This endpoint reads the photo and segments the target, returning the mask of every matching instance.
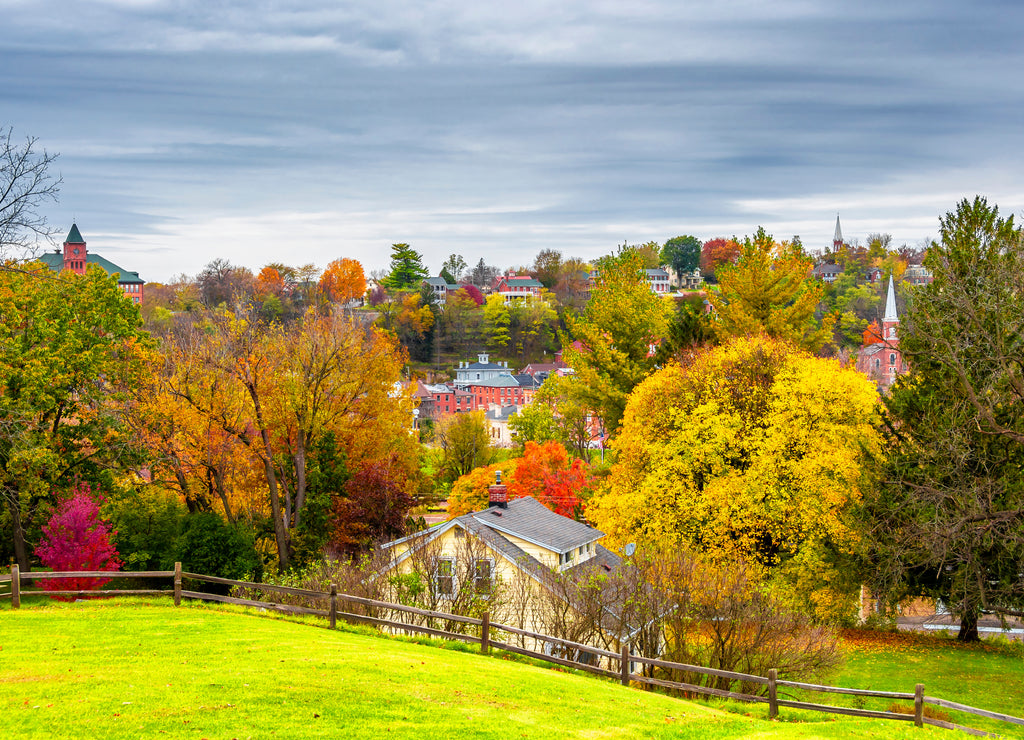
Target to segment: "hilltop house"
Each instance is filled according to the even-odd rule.
[[[843,272],[842,266],[834,263],[827,262],[814,266],[813,273],[814,277],[827,284],[833,283]]]
[[[666,269],[659,267],[660,268],[644,269],[644,278],[654,294],[667,294],[670,290],[670,276]]]
[[[474,363],[466,362],[460,362],[456,372],[455,387],[465,388],[479,381],[489,381],[502,374],[509,374],[507,363],[490,363],[489,358],[489,353],[481,352],[478,356],[478,361]]]
[[[86,243],[74,222],[61,250],[45,253],[39,257],[39,261],[47,265],[51,270],[58,272],[69,270],[80,275],[85,275],[88,265],[97,265],[109,275],[117,274],[119,286],[124,294],[136,304],[142,304],[144,295],[144,282],[137,273],[125,270],[98,254],[88,252]]]
[[[443,304],[449,295],[459,290],[461,286],[457,284],[448,283],[444,277],[430,277],[424,280],[423,284],[429,286],[435,298],[438,302]]]
[[[503,296],[506,303],[516,298],[539,298],[543,287],[541,283],[529,275],[510,275],[497,276],[492,284],[492,293],[497,293]]]

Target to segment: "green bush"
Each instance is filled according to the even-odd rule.
[[[176,559],[182,563],[183,570],[195,573],[237,580],[258,580],[262,575],[262,563],[256,551],[251,534],[225,522],[219,515],[211,512],[190,513],[186,518],[183,529],[177,544]],[[206,590],[215,593],[227,593],[227,588],[204,583]]]
[[[115,543],[123,563],[123,569],[133,571],[160,570],[170,570],[175,562],[177,543],[182,531],[188,512],[175,493],[154,488],[141,490],[110,491],[102,510],[115,531]]]

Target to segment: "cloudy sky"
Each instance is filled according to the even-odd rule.
[[[753,233],[759,224],[781,239],[797,234],[811,250],[830,244],[837,212],[848,240],[888,231],[897,243],[917,244],[937,232],[937,218],[963,197],[982,193],[1008,213],[1020,211],[1024,189],[1024,51],[1024,4],[1009,2],[762,0],[523,0],[497,3],[484,0],[205,0],[0,0],[0,123],[58,153],[63,186],[60,202],[45,212],[65,234],[74,218],[91,248],[152,282],[198,271],[215,256],[256,269],[271,261],[325,264],[340,256],[359,258],[368,270],[386,267],[391,242],[410,242],[434,273],[451,252],[504,267],[529,263],[542,247],[590,259],[621,245],[691,233],[703,238]]]

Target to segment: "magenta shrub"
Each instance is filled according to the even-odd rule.
[[[89,485],[82,482],[74,487],[69,497],[62,501],[43,530],[45,538],[34,550],[43,565],[55,571],[117,571],[122,565],[112,538],[114,533],[100,517],[99,508],[101,497],[93,494]],[[44,589],[49,591],[64,590],[96,590],[111,579],[97,578],[67,578],[44,581]],[[67,600],[71,597],[52,597]]]

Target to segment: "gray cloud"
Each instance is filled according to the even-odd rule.
[[[984,191],[1007,210],[1016,209],[1024,189],[1013,154],[1022,144],[1019,27],[1023,11],[1015,4],[774,2],[683,3],[529,2],[503,6],[464,2],[144,2],[0,2],[9,30],[0,41],[0,99],[3,121],[60,153],[65,195],[50,219],[63,225],[76,216],[93,248],[121,253],[150,280],[196,270],[216,255],[257,267],[272,259],[324,263],[342,254],[358,257],[370,268],[384,265],[390,241],[413,242],[434,269],[453,250],[502,265],[527,263],[544,246],[591,258],[619,244],[694,232],[703,237],[750,233],[761,223],[780,237],[800,233],[811,248],[829,244],[837,210],[850,237],[889,230],[898,242],[921,240],[957,198]]]

